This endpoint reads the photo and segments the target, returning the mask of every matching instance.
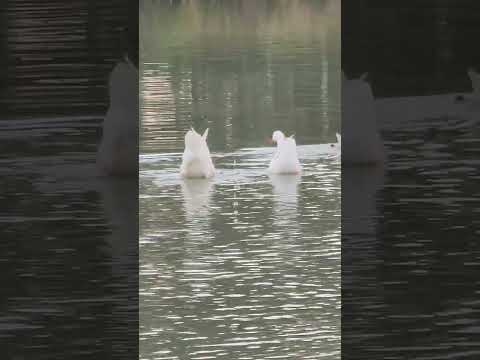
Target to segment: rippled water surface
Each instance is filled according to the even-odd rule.
[[[140,193],[141,213],[141,264],[140,268],[141,304],[141,345],[143,358],[199,359],[204,358],[283,358],[339,358],[340,281],[340,169],[338,158],[332,155],[328,145],[306,145],[298,149],[305,168],[303,176],[268,176],[265,172],[266,160],[273,154],[272,149],[261,148],[218,154],[214,159],[219,171],[214,180],[183,180],[177,175],[181,154],[153,154],[142,156]]]
[[[382,99],[376,102],[389,159],[384,169],[342,169],[342,319],[342,354],[351,359],[477,359],[480,353],[480,344],[478,340],[479,283],[476,269],[480,264],[478,236],[478,213],[480,198],[478,188],[478,155],[480,141],[477,128],[478,108],[454,103],[456,93],[442,96]]]
[[[5,358],[14,358],[18,353],[41,359],[62,358],[83,355],[105,357],[113,351],[117,354],[128,354],[136,349],[135,328],[137,288],[137,231],[135,222],[138,205],[135,191],[138,186],[136,180],[109,179],[99,176],[95,166],[97,132],[102,119],[97,116],[8,121],[0,121],[0,141],[17,152],[0,155],[0,184],[2,188],[0,218],[2,233],[0,268],[5,276],[2,285],[1,324]],[[111,347],[99,346],[100,340]]]
[[[480,311],[478,270],[480,265],[479,218],[480,193],[478,189],[480,140],[479,133],[480,108],[478,103],[454,102],[458,92],[469,92],[473,89],[466,70],[471,66],[480,71],[480,48],[470,45],[479,38],[480,1],[453,2],[440,0],[417,2],[396,0],[387,2],[359,1],[342,1],[342,67],[349,76],[357,76],[368,71],[374,95],[378,98],[379,122],[388,155],[385,168],[376,170],[342,169],[342,358],[346,360],[407,359],[429,360],[438,359],[480,359]]]
[[[142,116],[140,174],[140,341],[141,359],[340,359],[340,165],[338,152],[330,147],[340,129],[339,103],[340,99],[339,15],[329,1],[254,2],[240,1],[235,3],[224,1],[201,9],[192,2],[176,7],[146,1],[141,14],[141,108]],[[185,132],[192,125],[200,131],[210,128],[208,141],[218,173],[212,180],[183,180],[178,175]],[[295,135],[304,172],[302,176],[267,176],[266,169],[275,149],[264,142],[276,128]],[[155,34],[163,34],[162,41]]]
[[[130,50],[136,50],[137,26],[129,9],[138,10],[133,1],[111,0],[101,2],[48,0],[44,1],[14,0],[0,2],[0,47],[2,55],[0,71],[0,142],[2,146],[0,157],[0,271],[2,275],[0,309],[0,333],[3,359],[112,358],[135,358],[138,347],[137,333],[138,287],[137,180],[114,180],[98,176],[95,165],[103,118],[108,106],[107,79],[112,67],[131,41]],[[130,51],[133,60],[137,51]]]

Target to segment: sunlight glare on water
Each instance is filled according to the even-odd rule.
[[[177,172],[181,154],[151,154],[141,158],[140,202],[141,206],[141,278],[141,341],[143,354],[154,354],[150,358],[156,358],[155,349],[170,349],[170,358],[184,354],[185,358],[193,359],[203,353],[219,358],[227,355],[253,359],[259,353],[268,358],[281,355],[315,359],[322,355],[328,358],[338,358],[340,307],[340,166],[337,158],[330,154],[327,146],[308,147],[309,158],[301,158],[304,168],[304,176],[268,176],[265,172],[265,149],[229,155],[215,159],[219,172],[213,180],[182,180]]]
[[[201,8],[198,2],[185,2],[175,7],[161,2],[144,2],[140,10],[141,78],[140,234],[140,359],[340,359],[340,164],[338,154],[329,144],[336,141],[335,133],[340,131],[340,92],[339,12],[338,1],[295,1],[285,2],[243,1],[239,9],[230,2],[216,2],[217,6]],[[217,172],[212,180],[184,180],[179,175],[185,133],[193,125],[200,133],[209,127],[208,142]],[[270,176],[265,172],[275,149],[264,142],[277,128],[295,136],[304,172],[301,176]]]

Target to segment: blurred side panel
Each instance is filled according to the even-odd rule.
[[[138,1],[118,0],[89,1],[85,0],[60,1],[6,0],[0,3],[0,139],[2,146],[0,158],[0,274],[0,341],[3,359],[75,359],[79,358],[122,359],[138,358],[138,173],[133,166],[127,177],[102,173],[96,161],[100,143],[108,144],[107,138],[119,139],[117,130],[124,128],[114,115],[108,132],[105,127],[106,112],[111,108],[109,82],[110,71],[128,56],[132,64],[131,71],[138,65]],[[130,81],[131,86],[125,88],[130,113],[138,114],[138,82]],[[127,138],[122,134],[120,143],[129,142],[129,158],[138,158],[138,133],[133,130]],[[128,117],[129,129],[138,128],[138,115]],[[111,148],[107,152],[112,160],[117,151]]]
[[[477,359],[480,355],[478,337],[480,304],[478,300],[479,282],[477,270],[480,265],[480,246],[478,241],[480,201],[478,162],[480,147],[480,99],[477,92],[480,67],[480,49],[474,45],[480,37],[480,3],[473,1],[430,0],[419,2],[412,1],[342,0],[342,67],[345,75],[342,86],[342,359]]]

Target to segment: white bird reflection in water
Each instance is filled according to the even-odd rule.
[[[384,184],[385,170],[384,166],[343,166],[342,171],[342,276],[342,282],[347,288],[351,288],[352,283],[362,283],[365,272],[378,273],[377,265],[383,259],[382,243],[378,241],[377,226],[380,213],[377,208],[377,198]],[[377,292],[373,295],[376,301],[381,302],[382,292]],[[381,278],[373,282],[381,283]]]
[[[273,185],[274,203],[274,223],[278,226],[288,228],[290,232],[298,230],[297,222],[298,212],[298,189],[301,179],[301,175],[278,175],[270,174],[269,177]]]
[[[191,286],[193,297],[208,297],[212,295],[209,292],[210,285],[209,280],[213,272],[211,263],[206,258],[205,246],[211,241],[213,236],[210,230],[210,206],[211,194],[214,186],[213,181],[206,179],[183,179],[181,186],[184,202],[183,201],[186,219],[186,237],[185,242],[186,250],[186,254],[182,262],[182,267],[178,270],[181,274],[183,279]]]
[[[138,200],[135,189],[138,189],[138,183],[136,179],[126,178],[103,178],[98,184],[97,188],[101,195],[104,211],[112,230],[111,234],[108,238],[111,248],[114,267],[118,267],[119,273],[129,274],[129,266],[133,266],[137,262],[138,243],[137,239],[138,233],[137,217],[138,211]]]
[[[61,192],[84,191],[85,193],[93,191],[98,193],[100,197],[100,210],[105,218],[109,233],[104,236],[108,247],[108,252],[111,257],[109,261],[112,265],[112,272],[115,276],[132,277],[132,267],[136,266],[138,259],[138,181],[130,177],[113,177],[99,175],[96,167],[91,164],[82,165],[68,164],[63,167],[56,167],[57,172],[49,175],[57,181],[38,184],[42,192]],[[129,280],[133,284],[137,281],[136,275]]]
[[[181,183],[181,187],[183,195],[185,212],[188,221],[193,221],[197,218],[203,218],[201,222],[206,223],[208,222],[208,218],[204,218],[209,214],[210,210],[209,207],[211,195],[213,187],[213,182],[206,179],[184,179]]]
[[[384,183],[385,169],[383,165],[377,166],[346,166],[342,167],[342,222],[344,234],[350,234],[352,233],[374,235],[375,231],[375,220],[378,216],[378,212],[376,208],[376,200],[378,191],[381,189]]]
[[[282,339],[294,339],[301,336],[315,355],[320,353],[337,354],[339,339],[340,290],[340,244],[339,225],[340,170],[338,161],[332,158],[329,144],[299,146],[299,152],[305,170],[302,176],[266,174],[266,161],[271,155],[271,148],[247,148],[216,156],[217,175],[212,179],[183,179],[177,174],[182,154],[151,154],[140,158],[141,166],[140,180],[143,203],[140,210],[141,229],[144,235],[140,237],[141,258],[140,297],[143,306],[141,325],[142,343],[144,354],[152,343],[156,350],[160,345],[174,354],[176,344],[166,341],[167,337],[158,338],[157,329],[169,329],[164,332],[184,344],[186,338],[193,348],[209,347],[208,356],[214,358],[217,350],[229,348],[233,338],[253,337],[272,339],[272,345],[267,344],[263,353],[284,354],[286,349],[281,348]],[[287,353],[289,358],[306,358],[304,351]],[[188,335],[179,334],[178,329],[188,329]],[[213,337],[204,331],[207,327],[212,330]]]

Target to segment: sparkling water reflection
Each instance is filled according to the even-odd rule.
[[[339,358],[340,324],[340,164],[328,145],[299,146],[299,154],[305,168],[303,176],[269,176],[264,172],[272,149],[259,148],[218,155],[215,160],[219,173],[214,180],[182,180],[178,174],[181,154],[149,154],[141,158],[140,206],[141,220],[140,254],[141,342],[142,358],[213,358],[225,357],[249,359],[262,358],[300,358],[304,359]]]
[[[335,133],[340,131],[340,9],[338,1],[241,1],[206,2],[142,2],[140,10],[141,78],[140,239],[140,335],[141,359],[340,359],[340,167],[338,157],[327,144],[336,141]],[[212,180],[182,180],[178,174],[186,130],[193,126],[199,131],[210,128],[208,141],[218,173]],[[265,172],[274,149],[265,147],[265,138],[277,129],[295,135],[305,172],[302,176],[268,176]]]
[[[335,132],[340,132],[340,7],[337,1],[292,0],[287,2],[250,1],[217,1],[215,6],[202,7],[196,2],[186,2],[174,9],[168,2],[142,1],[140,12],[141,98],[141,153],[183,150],[183,136],[188,127],[210,128],[210,146],[215,150],[236,149],[247,146],[257,146],[278,127],[288,134],[295,133],[303,144],[315,144],[335,141]]]

